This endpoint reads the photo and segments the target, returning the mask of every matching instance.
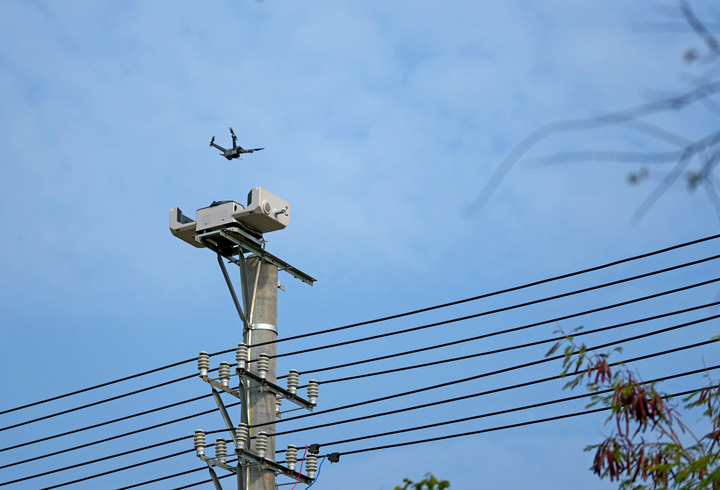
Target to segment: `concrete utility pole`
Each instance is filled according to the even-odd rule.
[[[277,325],[278,268],[272,264],[263,261],[254,255],[246,258],[247,270],[246,284],[248,291],[256,291],[250,296],[255,298],[255,304],[249,305],[249,329],[246,333],[246,342],[249,347],[250,362],[259,360],[261,354],[266,354],[271,358],[265,380],[276,384],[277,362],[275,358],[277,351],[276,341],[278,336]],[[272,422],[276,420],[276,398],[274,394],[260,386],[256,385],[249,390],[250,406],[250,425]],[[275,472],[269,468],[255,465],[250,467],[250,489],[255,490],[272,490],[276,489]],[[258,432],[264,432],[269,435],[275,433],[275,424],[250,429],[252,441],[251,449],[255,454],[259,452],[256,445]],[[274,459],[275,449],[275,437],[268,437],[266,454],[270,459]],[[257,345],[270,342],[266,345]]]

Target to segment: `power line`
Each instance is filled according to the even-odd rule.
[[[517,331],[549,323],[555,322],[610,309],[687,290],[720,281],[720,278],[714,279],[634,299],[555,318],[495,332],[488,333],[462,340],[407,352],[408,354],[455,344]],[[0,429],[0,431],[7,430],[98,405],[188,379],[195,378],[196,375],[189,375],[164,383],[144,388],[45,416],[30,420]],[[318,350],[396,335],[473,318],[491,313],[497,313],[497,309],[492,311],[414,327],[387,333],[314,348],[307,350]],[[0,452],[66,435],[111,423],[112,421],[82,428],[18,445],[1,449]],[[399,356],[407,353],[397,353],[391,356],[358,361],[300,373],[316,372],[365,363],[384,358]],[[324,381],[325,384],[375,375],[369,374]],[[115,420],[118,421],[163,409],[159,408]],[[700,306],[678,311],[678,313],[714,305],[720,302],[716,302]],[[198,398],[176,403],[180,404],[198,399]],[[436,363],[448,362],[444,360]],[[279,376],[279,380],[286,376]],[[172,404],[164,408],[171,408]],[[216,367],[210,371],[216,371]]]
[[[426,439],[373,447],[350,451],[341,452],[340,455],[346,455],[431,442],[465,436],[474,435],[530,425],[601,412],[609,409],[611,407],[593,409],[519,423],[495,427]],[[588,393],[564,398],[480,415],[471,417],[422,426],[376,434],[328,443],[320,444],[319,447],[340,444],[366,439],[396,434],[467,421],[474,419],[514,412],[587,397],[598,393]],[[173,474],[125,487],[119,490],[124,490],[158,482],[197,471],[205,470],[201,467],[196,469]],[[699,373],[719,368],[720,364],[709,368],[705,368],[685,373],[669,376],[645,382],[646,384]],[[182,490],[206,483],[211,483],[213,480],[206,480],[174,488],[174,490]],[[670,397],[684,396],[693,393],[698,390],[688,390],[670,395]],[[219,477],[224,478],[234,476],[233,473]],[[283,449],[275,453],[283,453]],[[609,389],[599,393],[609,392]]]
[[[597,393],[586,393],[532,404],[468,417],[408,428],[391,431],[321,444],[320,446],[338,445],[350,442],[414,431],[473,420],[556,404],[588,397],[595,395],[611,392],[611,388]],[[187,450],[135,464],[126,466],[57,485],[46,490],[84,481],[109,474],[134,468],[142,465],[167,459],[192,452],[194,450]],[[720,368],[720,364],[695,370],[654,379],[643,383],[648,384],[705,372]],[[0,483],[0,486],[19,482],[77,467],[87,463],[83,463],[58,469],[7,482]],[[204,469],[200,468],[183,472],[124,488],[132,488],[186,474]],[[681,396],[692,393],[697,390],[691,390],[673,395],[670,396]],[[283,449],[275,453],[283,453]],[[105,460],[109,458],[103,458],[97,461]],[[614,366],[622,363],[613,363]]]
[[[185,450],[180,452],[175,453],[165,456],[144,461],[127,466],[110,470],[97,474],[96,474],[70,481],[43,488],[42,490],[50,490],[77,483],[104,476],[126,470],[149,464],[182,455],[187,453],[189,451]]]
[[[692,265],[696,265],[703,262],[720,258],[719,255],[677,266],[606,283],[526,302],[464,316],[449,320],[409,328],[341,342],[308,348],[276,355],[275,358],[284,357],[338,347],[352,344],[401,334],[447,324],[513,310],[571,296],[638,279]],[[701,286],[720,281],[720,277],[674,290],[674,292]],[[233,352],[233,349],[221,352],[224,353]],[[670,293],[666,293],[656,295],[658,296]]]
[[[383,360],[419,353],[487,338],[547,324],[562,321],[600,311],[615,308],[619,306],[628,304],[628,301],[599,308],[588,310],[543,321],[497,331],[444,343],[381,356],[373,357],[331,366],[303,371],[298,371],[299,375],[304,375],[338,369]],[[629,325],[636,323],[655,320],[713,306],[720,305],[720,300],[702,305],[687,308],[628,322],[593,330],[584,331],[582,335]],[[648,297],[631,300],[635,302],[644,300]],[[286,378],[288,375],[278,376],[278,379]],[[330,380],[322,382],[326,384],[334,381]],[[522,344],[527,347],[530,344]]]
[[[561,337],[548,339],[469,355],[387,370],[351,376],[321,382],[326,384],[385,374],[450,362],[497,353],[520,348],[561,340]],[[104,425],[168,408],[189,402],[198,400],[207,396],[202,396],[165,406],[87,427],[82,428],[5,448],[0,450],[3,451],[29,445]],[[639,322],[652,320],[701,308],[711,306],[718,303],[716,302],[641,319],[582,332],[578,335],[594,333]],[[720,316],[716,315],[699,320],[685,323],[645,334],[624,339],[617,342],[626,342],[680,328],[711,320]],[[185,417],[143,429],[147,430],[185,420],[189,417]],[[104,439],[98,442],[105,442],[114,438],[136,433],[137,431],[129,432],[109,439]],[[212,410],[192,415],[190,417],[199,416],[212,412]],[[545,359],[533,363],[548,362]],[[549,323],[555,319],[540,323]],[[12,465],[5,465],[0,467],[4,468]],[[74,450],[83,446],[70,449]],[[21,462],[32,461],[29,459]],[[517,330],[515,328],[506,331]],[[315,413],[326,413],[326,411]],[[294,420],[294,418],[284,420]],[[489,336],[494,334],[485,334]]]
[[[41,457],[53,456],[60,454],[102,443],[150,430],[183,421],[203,415],[216,412],[216,409],[213,409],[183,417],[135,430],[88,443],[47,454]],[[38,443],[48,439],[44,438],[0,449],[1,452]],[[239,402],[227,405],[228,408],[236,406],[240,404]]]
[[[310,332],[280,339],[275,342],[282,342],[304,338],[311,336],[334,332],[356,327],[400,318],[483,299],[540,285],[596,271],[637,260],[653,256],[720,238],[720,233],[646,253],[637,255],[569,273],[559,275],[513,287],[495,291],[463,299],[369,320],[323,330]],[[156,368],[67,393],[1,411],[1,415],[28,408],[111,385],[150,374],[195,361],[196,357],[176,362]],[[232,351],[230,350],[218,352],[212,355],[224,354]]]
[[[557,399],[516,407],[461,418],[429,424],[368,435],[320,444],[321,447],[343,444],[368,439],[432,428],[484,418],[547,406],[613,392],[612,388],[596,392],[590,392]],[[648,384],[705,372],[715,369],[720,368],[720,364],[715,366],[701,369],[644,382],[641,384]],[[697,389],[671,395],[672,397],[688,395],[697,391]],[[276,453],[286,452],[285,450],[276,451]]]
[[[539,345],[547,343],[561,341],[565,337],[554,337],[549,339],[545,339],[537,341],[500,348],[488,351],[432,361],[419,364],[373,372],[333,379],[320,382],[324,385],[332,383],[347,381],[415,369],[464,360]],[[715,319],[720,318],[720,314],[693,321],[657,330],[644,334],[624,339],[617,342],[626,342],[643,338],[694,325]],[[595,333],[636,323],[643,321],[647,321],[647,319],[638,320],[580,332],[574,334],[574,337]]]
[[[539,360],[524,363],[496,370],[491,372],[487,372],[438,384],[376,398],[302,415],[278,420],[273,423],[282,423],[333,412],[357,407],[401,397],[462,383],[515,370],[565,358],[564,354],[551,357],[547,357]],[[706,345],[717,342],[714,338],[706,341],[666,350],[652,355],[642,356],[626,362],[648,358]],[[615,345],[619,342],[611,342],[587,348],[586,351],[601,349]],[[266,425],[270,425],[267,422],[260,424],[253,424],[252,427],[260,427]]]
[[[324,330],[311,332],[281,339],[278,342],[300,339],[306,337],[328,333],[399,318],[457,305],[528,288],[543,284],[592,272],[640,259],[668,252],[673,250],[715,239],[720,238],[720,234],[718,234],[669,247],[596,266],[552,277],[518,286],[504,289],[467,298],[401,313],[370,320]]]
[[[473,354],[392,369],[322,381],[322,384],[327,384],[392,373],[394,372],[425,367],[439,364],[499,353],[516,349],[562,340],[561,336],[552,338]],[[698,309],[720,304],[720,301],[675,311],[591,330],[580,332],[575,336],[589,334],[621,327],[641,322],[655,320],[677,314],[684,313]],[[208,395],[198,397],[154,409],[98,424],[51,436],[27,443],[25,445],[48,440],[119,421],[176,406],[185,403],[204,398]],[[699,320],[678,325],[650,333],[652,335],[714,319],[720,315],[716,315]],[[486,334],[474,338],[480,338],[518,329],[523,327],[517,327],[512,329]],[[532,325],[548,323],[560,320],[554,319]],[[633,340],[633,337],[619,342]],[[0,466],[1,469],[11,465]]]
[[[531,385],[558,379],[559,375],[501,388],[459,397],[434,402],[412,407],[405,408],[377,414],[373,414],[346,420],[318,425],[316,426],[276,433],[274,436],[284,435],[290,433],[337,425],[372,418],[443,404],[470,398]],[[77,464],[34,475],[11,481],[0,483],[0,486],[27,480],[41,476],[83,466],[89,464],[107,460],[119,456],[130,454],[161,445],[186,439],[188,437],[184,437],[136,449],[90,461]],[[613,366],[620,364],[624,364],[681,350],[697,346],[698,344],[683,347],[648,355],[642,356],[611,364]],[[720,367],[720,365],[709,367],[689,372],[668,376],[653,381],[665,380],[673,378],[695,374]],[[193,450],[186,450],[167,457],[170,457],[191,452]],[[159,425],[165,425],[190,418],[191,416]],[[595,347],[587,350],[593,350],[605,347],[610,344]],[[551,360],[555,360],[565,356],[557,356]],[[699,344],[702,345],[712,342],[711,340]],[[76,483],[85,479],[73,481],[68,483]],[[322,412],[325,413],[338,409],[332,409]],[[167,458],[158,458],[151,461],[156,461]],[[127,469],[137,466],[133,465],[122,469]],[[102,476],[109,473],[105,472],[97,476]],[[36,460],[44,457],[32,458]],[[223,430],[212,432],[225,432]],[[233,406],[238,404],[228,405]],[[110,472],[121,470],[114,470]]]
[[[164,366],[150,370],[120,378],[92,386],[71,392],[59,395],[49,398],[13,408],[0,411],[0,415],[2,415],[53,401],[101,388],[114,384],[154,373],[163,370],[182,365],[183,364],[194,360],[193,358],[188,360],[180,361]]]
[[[84,427],[45,437],[41,439],[23,444],[26,445],[42,442],[69,435],[96,428],[137,417],[160,411],[203,399],[208,397],[211,395],[208,394],[177,402],[145,411],[132,414],[111,420]],[[1,469],[16,465],[16,463],[0,466]],[[19,446],[15,446],[7,449],[12,449]],[[36,458],[31,459],[25,461],[31,461]]]
[[[18,480],[2,483],[0,485],[22,481],[51,473],[55,473],[69,469],[106,460],[112,458],[137,452],[147,449],[174,442],[177,442],[185,438],[179,438],[164,442],[154,444],[154,445],[136,449],[105,457],[54,470]],[[681,310],[678,312],[673,312],[624,323],[582,332],[575,334],[576,337],[582,335],[594,333],[643,321],[653,320],[674,314],[685,312],[689,310],[700,308],[699,306],[691,309]],[[469,357],[473,357],[478,355],[482,355],[500,352],[508,350],[546,343],[559,340],[562,340],[562,336],[553,338],[512,347],[490,351],[470,356],[465,356],[451,360],[457,360]],[[720,317],[720,315],[716,315],[714,316],[691,322],[667,328],[659,331],[653,332],[653,334],[660,333],[666,331],[691,325]],[[18,462],[0,467],[0,469],[19,464]],[[39,458],[33,458],[31,459],[19,463],[36,460]],[[65,434],[62,434],[43,439],[45,440]],[[203,396],[187,401],[193,401],[206,396]],[[412,366],[404,369],[414,368],[418,366]],[[288,433],[286,432],[277,433],[277,435]],[[384,372],[374,373],[372,374],[383,374]],[[322,384],[326,384],[332,381],[326,381]],[[552,377],[551,379],[556,379],[556,377]],[[153,411],[157,411],[157,409],[152,410]],[[176,403],[171,406],[177,405]],[[317,426],[312,428],[318,428]]]
[[[487,395],[494,394],[544,383],[557,380],[563,377],[559,375],[556,375],[524,382],[469,394],[408,407],[347,419],[335,422],[320,424],[313,426],[279,432],[275,433],[274,436],[287,435],[287,434],[299,432],[359,421],[421,409],[439,405],[447,404]],[[691,345],[654,354],[646,355],[610,364],[611,367],[672,353],[691,348],[697,347],[697,345]],[[707,341],[703,344],[711,343],[713,341]],[[704,370],[698,370],[699,373]],[[664,379],[670,379],[669,376]]]
[[[472,431],[418,440],[373,447],[339,453],[341,456],[360,453],[420,444],[479,434],[520,427],[564,419],[568,418],[596,413],[603,411],[608,410],[608,406],[600,408],[543,418],[530,421]]]
[[[166,382],[146,387],[130,392],[118,395],[98,401],[84,405],[65,410],[12,425],[0,428],[0,431],[8,430],[51,418],[88,408],[133,395],[148,391],[181,381],[197,377],[194,375],[190,375]],[[7,450],[5,449],[0,449],[0,451]]]
[[[115,454],[99,458],[93,460],[83,461],[79,463],[51,470],[17,479],[10,481],[0,482],[0,486],[3,486],[20,482],[52,474],[56,474],[64,471],[104,461],[118,457],[127,455],[163,445],[190,439],[188,435],[183,437],[168,441],[130,450]],[[182,454],[193,452],[195,451],[191,449],[189,450],[185,450]],[[35,461],[42,458],[34,458],[30,461]],[[174,453],[178,455],[182,453]]]

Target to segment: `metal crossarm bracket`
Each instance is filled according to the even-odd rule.
[[[312,412],[315,406],[309,401],[292,393],[286,389],[274,384],[252,372],[240,368],[236,368],[237,374],[244,380],[251,380],[261,385],[266,389],[276,395],[280,395],[287,400],[292,402],[299,406]]]
[[[250,380],[255,382],[274,394],[280,395],[285,399],[294,403],[299,406],[312,412],[315,406],[309,401],[299,396],[276,384],[272,383],[252,372],[236,367],[236,371],[242,380],[246,381]],[[232,389],[223,385],[217,381],[207,376],[202,376],[203,380],[209,383],[214,387],[242,400],[242,396],[240,392]]]
[[[307,476],[290,469],[280,464],[266,458],[263,458],[246,450],[236,449],[235,453],[239,458],[254,464],[264,466],[274,471],[285,475],[295,480],[298,480],[304,484],[309,485],[315,480]]]
[[[235,453],[240,459],[256,465],[264,466],[271,470],[284,475],[297,481],[298,480],[307,486],[315,480],[302,474],[276,462],[259,456],[246,450],[236,449]],[[214,458],[203,455],[198,457],[210,466],[215,466],[220,467],[232,473],[237,473],[237,468],[221,462]]]
[[[296,278],[312,286],[316,279],[294,267],[281,259],[263,249],[262,244],[257,238],[238,227],[229,227],[221,229],[210,231],[196,235],[195,239],[204,246],[220,254],[233,263],[237,263],[239,261],[233,257],[245,253],[251,253],[272,264]]]
[[[210,384],[214,387],[227,393],[237,398],[242,400],[241,394],[237,391],[223,385],[217,381],[207,376],[202,376],[202,379]]]
[[[203,455],[198,457],[205,462],[210,466],[216,466],[224,469],[231,472],[236,473],[237,469],[234,467],[221,462],[216,459]]]

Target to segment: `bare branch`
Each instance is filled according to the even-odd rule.
[[[550,165],[581,162],[609,162],[632,163],[659,164],[669,163],[677,161],[682,154],[682,151],[652,152],[639,152],[616,150],[582,150],[578,151],[572,151],[562,152],[537,158],[538,162],[543,165]]]
[[[663,140],[677,146],[687,146],[690,141],[670,131],[639,119],[652,115],[677,110],[709,97],[720,92],[720,81],[712,81],[674,97],[649,102],[627,109],[588,118],[557,121],[543,126],[528,135],[515,147],[511,151],[494,171],[476,199],[467,208],[467,212],[473,214],[483,207],[514,166],[534,147],[540,142],[553,135],[578,131],[585,131],[613,125],[624,125],[631,129]]]
[[[716,38],[712,35],[704,24],[698,19],[687,0],[680,0],[681,11],[688,24],[705,43],[708,47],[710,51],[716,55],[720,54],[720,47]]]

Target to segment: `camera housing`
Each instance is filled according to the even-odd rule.
[[[199,248],[204,247],[195,237],[214,230],[233,226],[242,228],[254,235],[260,237],[265,233],[283,229],[290,223],[290,205],[291,204],[259,186],[248,192],[246,207],[234,201],[214,201],[209,207],[197,209],[195,221],[184,215],[179,207],[170,210],[170,231],[177,237]]]

